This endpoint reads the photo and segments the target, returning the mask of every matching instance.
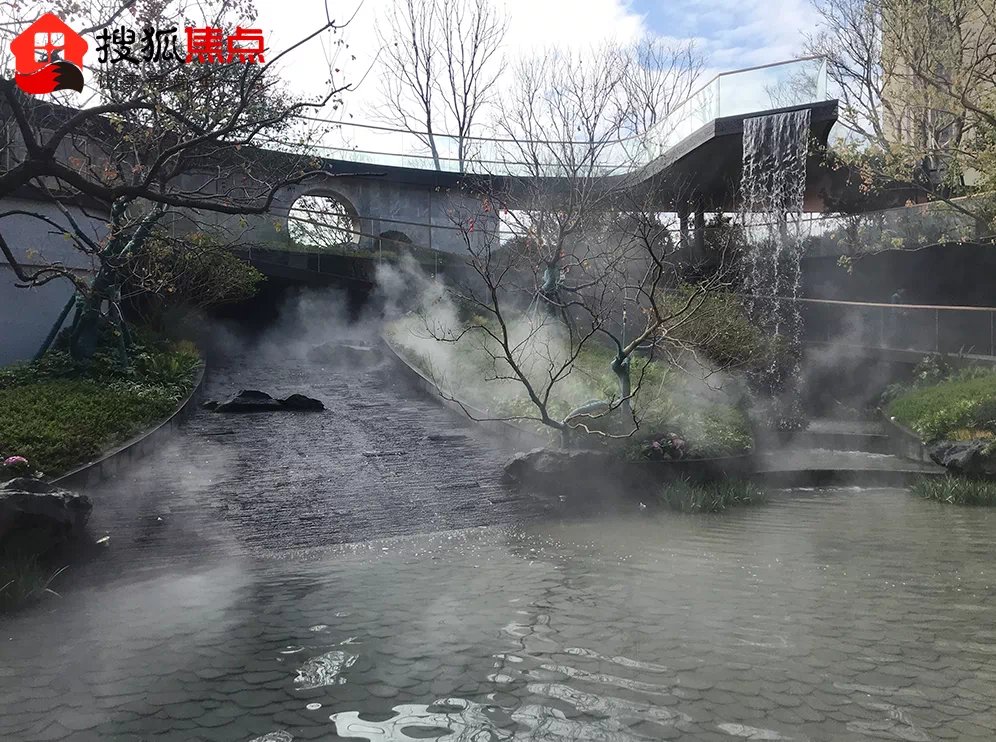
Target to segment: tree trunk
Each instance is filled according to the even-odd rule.
[[[632,389],[631,388],[630,357],[617,354],[611,365],[612,371],[616,375],[618,383],[621,402],[620,406],[627,414],[631,414],[632,409],[631,402]]]

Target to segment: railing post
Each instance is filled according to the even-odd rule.
[[[934,350],[937,354],[940,352],[939,343],[939,310],[935,308],[935,345]]]

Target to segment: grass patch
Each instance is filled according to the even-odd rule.
[[[888,414],[917,433],[924,440],[929,442],[944,439],[964,440],[969,430],[975,432],[979,438],[991,437],[996,430],[996,372],[974,368],[966,370],[936,384],[913,388],[898,394],[887,406]]]
[[[969,506],[996,506],[996,482],[971,478],[948,476],[940,477],[925,477],[915,481],[911,487],[911,492],[920,497],[944,503]]]
[[[603,444],[632,460],[660,459],[662,448],[653,446],[655,441],[678,438],[684,443],[680,458],[715,458],[742,454],[750,450],[753,441],[745,414],[733,404],[729,394],[695,383],[690,375],[662,361],[634,355],[631,360],[631,376],[634,389],[639,384],[633,403],[639,422],[639,429],[629,437],[601,440]],[[467,334],[457,343],[440,343],[424,336],[426,332],[417,319],[396,321],[387,331],[406,360],[423,372],[448,394],[497,418],[519,418],[515,424],[542,434],[550,434],[550,429],[537,421],[521,418],[535,418],[539,413],[518,382],[505,380],[512,374],[502,360],[496,363],[482,346],[482,335]],[[608,347],[591,342],[585,345],[566,377],[554,387],[548,405],[550,416],[561,421],[574,409],[593,400],[618,400],[618,381],[611,369],[614,352]],[[619,422],[623,436],[632,430],[632,419]],[[543,390],[545,383],[540,372],[536,387]]]
[[[54,570],[46,566],[36,556],[18,556],[4,555],[0,560],[0,614],[10,613],[48,595],[59,596],[50,586],[66,568]]]
[[[728,479],[705,483],[694,483],[687,480],[678,480],[665,485],[659,495],[659,502],[673,510],[686,513],[712,513],[721,512],[732,507],[761,504],[767,501],[767,494],[761,487],[747,480]]]
[[[32,467],[49,476],[56,476],[94,458],[107,449],[121,443],[169,415],[192,387],[199,358],[193,346],[186,344],[169,345],[158,344],[137,347],[127,369],[116,368],[110,359],[99,357],[88,368],[77,367],[64,351],[52,351],[38,362],[16,365],[0,369],[0,459],[16,455],[25,457]]]

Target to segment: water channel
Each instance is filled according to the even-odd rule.
[[[382,356],[342,366],[315,359],[307,343],[273,353],[245,352],[217,365],[208,383],[208,396],[243,386],[313,393],[331,406],[327,414],[239,418],[198,411],[169,445],[95,495],[95,527],[112,535],[107,555],[79,570],[76,587],[0,624],[0,738],[7,740],[373,740],[869,740],[992,740],[995,728],[996,614],[992,552],[996,514],[921,501],[899,489],[776,490],[766,505],[715,516],[679,516],[619,501],[597,512],[504,490],[498,474],[506,451],[442,408],[405,388]]]

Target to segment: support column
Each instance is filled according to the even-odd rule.
[[[679,247],[683,249],[687,248],[690,243],[689,234],[688,207],[685,202],[679,202],[676,206],[679,223]]]
[[[705,253],[705,224],[704,209],[701,201],[696,203],[694,214],[694,250],[698,259],[703,258]]]

